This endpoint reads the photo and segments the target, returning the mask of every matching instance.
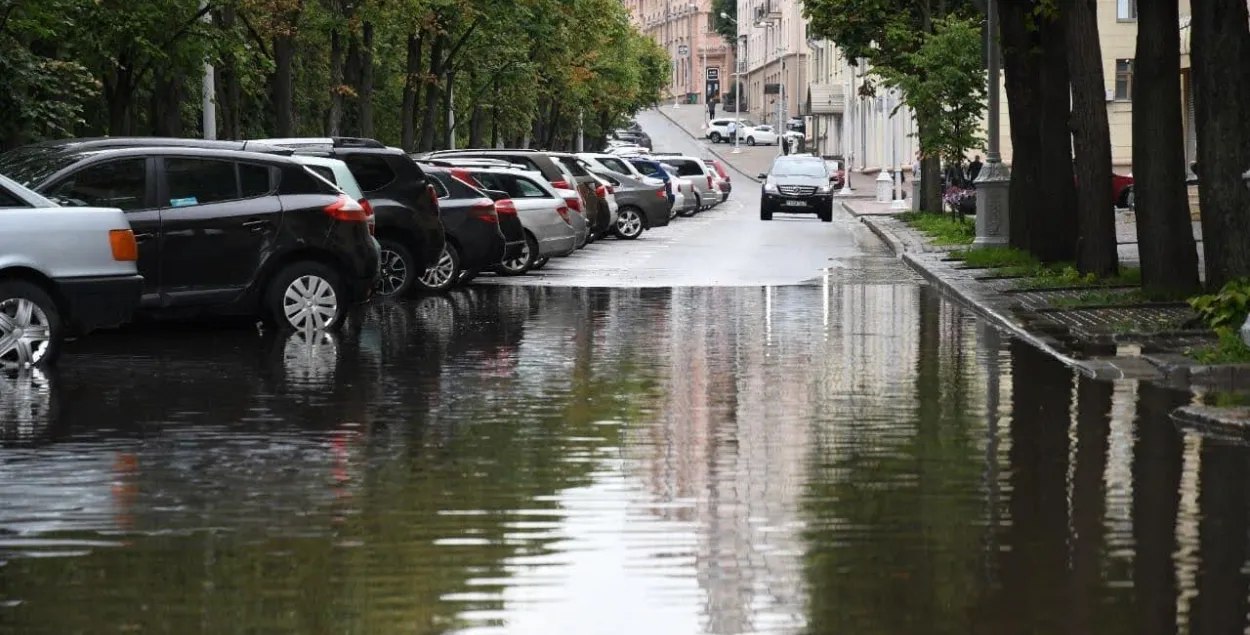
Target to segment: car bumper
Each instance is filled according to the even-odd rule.
[[[816,195],[808,197],[799,197],[783,196],[775,194],[764,194],[761,199],[761,207],[763,211],[774,214],[817,214],[832,210],[832,197],[828,195]],[[803,204],[794,204],[795,200]]]
[[[497,225],[480,222],[466,222],[450,234],[450,238],[454,239],[459,251],[461,268],[465,270],[474,270],[491,269],[498,265],[506,258],[506,242]]]
[[[539,257],[554,257],[564,256],[576,251],[579,239],[575,233],[565,236],[545,238],[539,241]]]
[[[56,281],[59,289],[67,304],[69,329],[77,334],[84,334],[97,329],[118,327],[131,321],[137,308],[143,288],[144,278],[136,274],[123,276],[89,277],[60,279]]]
[[[645,218],[648,229],[665,226],[669,224],[671,216],[671,209],[664,199],[657,198],[654,203],[641,205]]]

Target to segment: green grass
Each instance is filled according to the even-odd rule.
[[[1202,395],[1202,401],[1204,405],[1215,407],[1221,407],[1225,408],[1234,407],[1243,407],[1250,406],[1250,395],[1240,392],[1220,391],[1206,393]]]
[[[907,212],[898,216],[902,221],[931,239],[935,245],[960,245],[971,244],[975,238],[975,224],[967,221],[960,216],[920,212]]]
[[[1141,283],[1140,268],[1121,268],[1117,275],[1106,277],[1098,277],[1091,274],[1081,275],[1074,266],[1066,262],[1049,265],[1023,266],[1006,275],[1018,275],[1024,278],[1015,285],[1020,289],[1041,289],[1071,287],[1137,286]]]
[[[1217,331],[1218,340],[1215,344],[1190,350],[1189,355],[1196,361],[1202,364],[1235,364],[1250,363],[1250,347],[1243,342],[1235,330],[1225,328]]]
[[[1012,248],[979,247],[953,252],[951,256],[962,261],[969,267],[1002,269],[1007,268],[1024,268],[1029,269],[1041,266],[1034,257],[1024,251]]]
[[[1149,301],[1140,290],[1131,290],[1127,292],[1121,292],[1105,290],[1093,290],[1081,292],[1071,297],[1061,297],[1050,300],[1049,304],[1056,308],[1077,308],[1093,306],[1124,306],[1138,304]]]

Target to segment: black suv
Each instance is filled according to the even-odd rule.
[[[757,175],[763,181],[760,212],[760,220],[769,221],[775,213],[815,214],[824,222],[832,222],[833,184],[837,174],[830,174],[824,159],[812,156],[783,156],[775,159],[769,173]]]
[[[403,262],[387,275],[397,283],[376,290],[379,295],[401,296],[412,289],[417,278],[438,260],[443,251],[444,231],[439,218],[436,194],[420,168],[402,150],[388,147],[376,140],[346,137],[277,139],[236,141],[153,137],[111,137],[65,140],[56,143],[61,147],[81,151],[136,147],[184,147],[255,152],[281,155],[300,154],[333,158],[344,161],[355,178],[374,212],[375,234],[386,262]]]
[[[138,269],[145,281],[139,311],[167,316],[214,314],[255,315],[284,327],[333,329],[341,325],[349,306],[370,298],[378,275],[379,253],[369,232],[367,209],[292,159],[271,154],[190,147],[83,149],[72,141],[30,145],[0,155],[0,172],[61,204],[115,207],[125,210],[139,247]]]
[[[464,178],[456,172],[466,173],[463,169],[427,165],[423,168],[436,188],[443,222],[448,234],[447,245],[439,262],[428,270],[419,282],[424,288],[435,291],[445,290],[456,284],[469,282],[483,270],[493,270],[505,260],[518,258],[521,254],[525,244],[524,230],[514,204],[503,192],[494,196],[469,184],[470,179]]]

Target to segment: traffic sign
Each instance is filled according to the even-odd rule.
[[[706,68],[706,80],[719,80],[719,68]]]
[[[678,55],[681,57],[687,57],[689,54],[689,46],[685,44],[681,44],[678,48]]]

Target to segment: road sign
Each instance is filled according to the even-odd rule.
[[[719,68],[706,68],[706,79],[710,81],[719,80]]]
[[[681,57],[687,57],[689,54],[689,46],[685,44],[681,44],[678,48],[678,55]]]

